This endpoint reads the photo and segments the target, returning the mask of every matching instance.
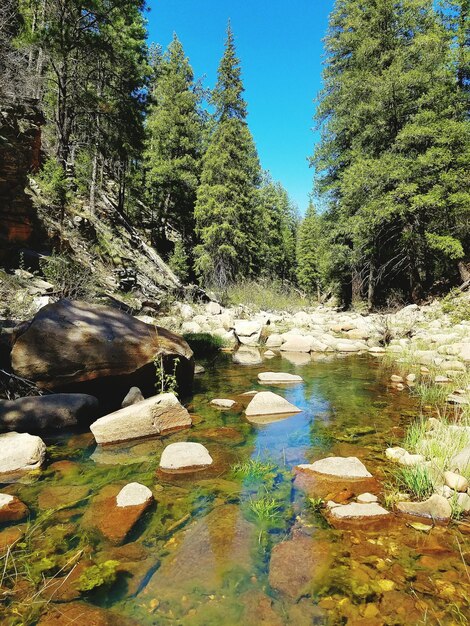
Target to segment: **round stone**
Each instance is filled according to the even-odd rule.
[[[191,442],[179,442],[168,445],[163,452],[160,461],[160,468],[163,470],[169,470],[196,469],[208,466],[212,464],[213,460],[208,451],[202,444]]]
[[[136,482],[127,484],[123,487],[116,497],[116,503],[118,507],[138,506],[143,504],[153,498],[151,490],[147,487]]]

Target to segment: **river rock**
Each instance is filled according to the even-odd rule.
[[[403,448],[399,447],[394,447],[386,449],[385,454],[388,459],[398,463],[398,464],[406,466],[411,466],[418,465],[424,463],[425,459],[424,455],[416,454],[411,454]]]
[[[15,521],[19,521],[25,518],[29,513],[28,507],[15,496],[3,493],[0,493],[0,523]]]
[[[470,496],[466,493],[458,493],[456,497],[455,504],[457,508],[461,511],[466,513],[470,512]]]
[[[282,335],[278,334],[272,334],[267,338],[266,343],[266,347],[271,348],[278,348],[282,345],[283,341]]]
[[[368,493],[363,493],[357,496],[357,502],[366,504],[369,503],[374,503],[378,501],[378,497],[376,495]]]
[[[65,507],[74,506],[79,502],[85,499],[90,494],[90,487],[87,485],[74,485],[52,484],[46,484],[39,494],[38,499],[38,508],[42,510],[53,509],[60,507]]]
[[[459,453],[452,458],[449,465],[451,471],[457,471],[460,473],[467,472],[470,468],[470,446],[468,446]]]
[[[448,487],[458,492],[466,492],[469,486],[468,480],[463,476],[459,474],[454,472],[446,471],[444,475],[445,482]]]
[[[248,418],[252,416],[291,414],[301,412],[301,409],[300,409],[289,402],[284,398],[272,392],[264,391],[256,394],[246,408],[245,413]]]
[[[160,469],[164,471],[191,470],[197,470],[206,468],[212,464],[213,460],[208,451],[202,444],[193,442],[179,442],[168,445],[163,451],[160,461]]]
[[[121,408],[125,408],[134,404],[137,404],[145,399],[140,389],[134,386],[130,388],[128,392],[122,401]]]
[[[120,545],[124,543],[129,534],[152,502],[153,498],[148,496],[148,492],[141,489],[143,485],[137,487],[128,485],[123,488],[116,485],[106,485],[99,493],[90,504],[82,518],[82,524],[85,529],[97,529],[112,545]],[[120,496],[120,504],[117,503]],[[133,500],[138,503],[132,504]]]
[[[247,346],[242,346],[232,355],[232,359],[234,363],[242,365],[257,365],[262,363],[263,361],[260,350],[258,348]]]
[[[276,544],[272,550],[269,571],[269,582],[270,586],[291,600],[296,601],[303,595],[315,593],[319,588],[327,583],[334,558],[334,544],[327,541],[318,540],[313,537],[297,534],[292,539]]]
[[[213,406],[224,409],[229,409],[233,407],[236,403],[234,400],[228,399],[223,399],[217,398],[212,400],[211,400],[210,404]]]
[[[312,464],[304,464],[297,466],[304,470],[314,471],[318,473],[330,475],[338,477],[349,478],[368,478],[372,477],[362,462],[357,457],[328,457],[317,461]]]
[[[46,454],[46,446],[40,437],[26,433],[8,432],[0,435],[0,473],[8,473],[22,471],[28,471],[38,469],[43,464]]]
[[[270,359],[276,356],[276,354],[271,350],[266,350],[263,355],[265,358],[269,358]]]
[[[38,433],[43,431],[54,430],[81,425],[88,425],[97,417],[99,405],[97,398],[86,394],[72,394],[60,393],[50,395],[26,397],[11,401],[7,400],[0,401],[0,427],[4,430],[16,430],[22,432]]]
[[[206,309],[207,313],[211,315],[220,315],[222,312],[222,308],[220,304],[216,302],[212,301],[208,303],[207,302]]]
[[[105,444],[164,434],[169,431],[190,426],[193,422],[188,412],[180,403],[173,393],[163,393],[114,412],[95,421],[90,428],[98,444]]]
[[[75,601],[57,605],[49,604],[46,613],[37,621],[37,626],[64,626],[68,624],[92,626],[138,626],[138,622],[112,611],[79,601]]]
[[[234,330],[237,337],[240,343],[244,345],[251,346],[256,346],[259,342],[261,334],[262,327],[261,323],[257,321],[239,320],[234,320]]]
[[[149,501],[153,499],[153,494],[149,488],[137,482],[132,482],[123,487],[116,497],[116,503],[118,507],[140,506],[145,504]]]
[[[296,383],[304,381],[301,376],[288,373],[276,372],[263,372],[258,374],[258,378],[259,382],[265,384],[288,383]]]
[[[444,497],[434,493],[430,498],[422,502],[399,502],[396,506],[397,511],[405,514],[424,517],[443,521],[447,521],[450,519],[452,512],[451,506],[448,500]]]
[[[105,399],[116,408],[120,405],[121,398],[116,396],[116,388],[129,388],[134,385],[138,386],[145,395],[152,395],[155,383],[154,356],[162,356],[164,368],[172,373],[175,359],[179,359],[177,373],[180,389],[190,389],[194,367],[193,354],[189,346],[183,338],[163,328],[148,325],[118,309],[75,301],[62,300],[42,308],[30,322],[22,325],[16,330],[11,356],[12,366],[15,373],[35,382],[41,388],[66,391],[81,391],[95,395],[101,400]]]
[[[376,502],[366,503],[352,502],[347,504],[331,508],[331,516],[337,520],[350,519],[359,519],[381,517],[390,515],[391,514]]]
[[[312,336],[292,335],[288,335],[286,340],[279,349],[284,352],[301,352],[310,353],[312,346]]]

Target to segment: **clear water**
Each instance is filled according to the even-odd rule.
[[[4,578],[4,585],[17,592],[0,604],[5,623],[34,624],[39,612],[51,610],[52,604],[45,605],[36,597],[37,609],[31,610],[32,589],[55,574],[78,551],[87,563],[118,562],[115,582],[81,593],[80,600],[108,609],[139,624],[225,625],[256,624],[347,624],[351,625],[410,624],[466,624],[470,618],[470,544],[463,527],[435,528],[429,534],[408,527],[403,520],[380,530],[334,530],[292,481],[292,467],[330,455],[358,456],[380,481],[387,481],[384,448],[399,440],[403,428],[417,412],[412,398],[405,392],[395,392],[387,387],[387,376],[377,360],[365,356],[319,357],[297,365],[279,356],[258,366],[235,365],[230,354],[223,354],[206,364],[206,373],[197,378],[189,407],[195,426],[163,438],[97,450],[90,435],[67,434],[48,441],[51,453],[49,468],[25,482],[1,486],[2,491],[17,494],[29,507],[37,530],[28,532],[22,548],[27,566],[17,557],[18,579]],[[135,527],[124,546],[113,547],[87,525],[98,494],[131,481],[143,482],[155,493],[155,503]],[[240,405],[229,411],[210,407],[211,398],[248,399],[238,395],[259,388],[280,393],[303,412],[271,424],[252,425],[245,418]],[[161,451],[167,443],[186,440],[203,442],[215,460],[211,469],[185,475],[165,475],[157,470]],[[306,580],[282,593],[271,587],[269,574],[271,553],[278,543],[299,536],[299,546],[308,546],[307,552],[285,552],[286,576],[310,563]],[[290,386],[259,386],[256,379],[259,371],[281,371],[301,374],[305,382]],[[264,474],[257,478],[232,469],[252,459],[269,464]],[[83,500],[68,505],[63,501],[74,499],[73,493]],[[259,511],[259,502],[274,508]],[[283,577],[278,564],[273,578]]]

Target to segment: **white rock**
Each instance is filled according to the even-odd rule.
[[[331,515],[337,519],[345,519],[364,518],[388,516],[391,513],[375,502],[371,503],[363,504],[357,502],[353,502],[342,506],[331,509]]]
[[[268,350],[262,355],[266,358],[268,358],[270,359],[276,356],[276,355],[272,350]]]
[[[313,338],[309,335],[305,336],[296,335],[292,335],[283,343],[281,347],[281,351],[290,352],[303,352],[308,353],[311,351]]]
[[[283,397],[269,391],[264,391],[256,394],[246,408],[245,413],[247,417],[252,416],[287,414],[291,414],[301,412],[301,409],[300,409],[289,402]]]
[[[458,493],[456,499],[456,506],[463,512],[469,512],[470,510],[470,496],[466,493]]]
[[[39,468],[45,460],[46,452],[46,446],[40,437],[31,435],[27,433],[8,432],[0,435],[0,473],[5,473],[19,471],[27,471]]]
[[[399,375],[393,374],[390,378],[391,381],[397,383],[402,383],[403,381],[403,377]]]
[[[179,305],[179,309],[181,318],[184,320],[191,320],[194,315],[194,311],[192,307],[188,304],[184,303]]]
[[[463,476],[457,473],[449,471],[445,471],[444,474],[445,481],[447,486],[452,489],[458,492],[466,492],[469,486],[468,480]]]
[[[276,348],[281,346],[283,342],[283,337],[279,334],[272,334],[267,338],[266,343],[266,347],[271,348]]]
[[[102,444],[117,442],[158,435],[176,428],[191,426],[192,421],[188,412],[180,403],[173,393],[164,393],[147,399],[136,404],[131,405],[98,419],[90,427],[97,443]]]
[[[132,482],[124,486],[116,497],[116,502],[118,507],[124,507],[141,505],[153,498],[153,494],[149,488],[136,482]]]
[[[14,500],[16,500],[14,496],[8,494],[0,493],[0,509],[1,509],[6,506]]]
[[[217,407],[226,409],[230,409],[236,403],[234,400],[228,399],[220,399],[219,398],[211,400],[210,404]]]
[[[258,379],[260,383],[268,384],[285,383],[296,383],[304,381],[301,376],[288,373],[276,372],[263,372],[258,374]]]
[[[336,476],[344,478],[368,478],[372,477],[362,462],[357,457],[329,457],[316,461],[312,464],[302,464],[297,467],[313,471],[324,474]]]
[[[260,337],[262,328],[262,324],[256,321],[238,320],[234,320],[234,327],[235,333],[237,337],[241,344],[249,346],[256,346],[259,342]]]
[[[401,465],[410,466],[416,465],[425,462],[425,457],[421,455],[417,454],[412,455],[404,449],[399,447],[394,447],[386,449],[385,454],[387,458],[391,460],[396,462]]]
[[[168,445],[163,451],[160,461],[160,468],[163,470],[173,470],[199,468],[206,467],[212,464],[213,460],[208,451],[202,444],[191,442],[179,442]]]
[[[219,303],[215,302],[209,302],[206,306],[206,310],[208,314],[214,315],[218,315],[222,313],[222,308]]]
[[[366,504],[378,502],[378,497],[375,495],[367,492],[357,496],[357,502]]]
[[[193,321],[187,321],[182,324],[181,331],[184,334],[196,334],[201,332],[201,326],[197,323]]]

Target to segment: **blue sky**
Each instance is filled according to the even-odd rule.
[[[230,17],[242,68],[249,114],[248,121],[255,140],[263,168],[270,170],[275,179],[281,181],[303,214],[311,191],[313,172],[306,162],[318,137],[313,131],[314,98],[321,86],[322,39],[325,34],[328,16],[334,0],[147,0],[151,11],[147,14],[150,41],[166,47],[175,31],[182,42],[197,77],[205,76],[205,87],[214,87],[218,63],[223,52],[227,21]]]

